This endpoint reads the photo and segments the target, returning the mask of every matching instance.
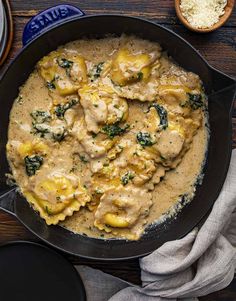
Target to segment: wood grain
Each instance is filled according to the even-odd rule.
[[[78,6],[87,14],[108,13],[115,13],[129,15],[137,17],[143,17],[149,20],[160,23],[168,28],[173,30],[190,42],[208,61],[213,66],[219,69],[232,77],[236,77],[236,37],[235,33],[236,27],[236,10],[234,9],[231,17],[224,26],[212,33],[203,35],[191,32],[181,25],[175,13],[174,4],[174,0],[153,0],[149,1],[135,0],[127,0],[123,1],[117,0],[109,0],[105,1],[93,0],[83,1],[71,0],[67,1],[45,0],[38,1],[34,0],[29,1],[15,0],[11,1],[15,31],[14,42],[7,61],[0,71],[0,75],[22,47],[21,39],[24,26],[31,17],[40,11],[54,5],[62,3],[66,3]],[[140,281],[140,272],[138,260],[125,261],[120,263],[110,262],[106,263],[104,262],[88,260],[67,256],[70,261],[75,264],[85,264],[104,271],[139,285]],[[6,213],[0,211],[0,243],[16,240],[25,240],[38,241],[38,239],[21,225],[15,218]],[[236,277],[229,287],[219,292],[200,298],[201,301],[231,301],[236,300]],[[233,111],[233,117],[232,121],[233,129],[233,147],[236,148],[236,104]]]
[[[101,1],[97,0],[83,1],[69,0],[63,1],[51,0],[49,5],[49,1],[45,0],[38,1],[29,1],[16,0],[12,1],[13,15],[22,16],[33,16],[38,12],[47,8],[54,5],[68,3],[77,6],[87,14],[111,13],[124,14],[128,15],[144,17],[157,22],[164,23],[180,23],[176,16],[175,11],[174,4],[174,0],[151,0],[147,1],[137,0],[113,0]],[[230,19],[224,26],[236,26],[236,11],[234,10],[233,14]]]

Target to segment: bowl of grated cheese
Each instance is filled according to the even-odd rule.
[[[175,7],[177,15],[181,22],[190,30],[202,33],[210,32],[215,30],[222,26],[228,19],[233,11],[234,5],[235,0],[175,0]]]

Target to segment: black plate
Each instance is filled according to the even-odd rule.
[[[153,251],[167,241],[177,239],[183,236],[199,223],[211,208],[219,194],[226,176],[231,154],[231,117],[233,100],[235,92],[235,81],[229,77],[211,67],[207,63],[192,46],[179,36],[164,27],[142,19],[115,15],[99,15],[73,19],[57,26],[41,35],[26,46],[12,63],[0,82],[0,119],[1,123],[0,132],[0,196],[0,205],[3,209],[12,213],[32,232],[49,244],[71,254],[88,258],[107,260],[119,260],[143,256]],[[99,38],[110,33],[120,36],[122,33],[131,34],[160,43],[178,63],[186,69],[197,73],[203,81],[209,98],[209,119],[211,134],[205,169],[205,176],[202,183],[197,189],[196,195],[191,203],[184,207],[177,218],[162,224],[158,224],[147,232],[139,241],[113,240],[107,240],[95,239],[73,233],[57,226],[47,226],[44,220],[39,217],[30,207],[25,199],[14,192],[7,194],[9,190],[5,183],[5,173],[9,171],[5,149],[9,116],[13,101],[18,93],[18,89],[26,80],[37,62],[45,55],[59,46],[71,41],[85,37],[95,37]]]
[[[5,301],[74,301],[86,301],[86,296],[83,284],[79,275],[73,266],[65,259],[62,256],[48,248],[35,243],[25,242],[14,242],[0,246],[0,300]]]

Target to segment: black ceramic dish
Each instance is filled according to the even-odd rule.
[[[3,37],[4,33],[5,21],[4,12],[4,8],[1,0],[0,2],[0,45],[2,45]]]
[[[20,241],[22,242],[12,242],[0,246],[0,277],[1,289],[0,298],[4,301],[32,301],[50,301],[54,300],[61,301],[67,300],[74,301],[86,301],[86,293],[81,278],[73,266],[64,258],[59,254],[48,248],[42,245],[30,242]]]
[[[9,0],[5,0],[4,2],[3,0],[2,6],[4,17],[4,24],[1,19],[1,10],[0,12],[0,28],[1,26],[1,21],[4,25],[4,29],[3,33],[2,38],[0,41],[0,66],[2,66],[2,65],[5,61],[11,48],[12,43],[13,39],[13,22]],[[1,32],[1,28],[0,30]]]
[[[0,118],[1,122],[0,133],[1,146],[0,151],[1,180],[0,185],[0,205],[2,209],[16,216],[26,227],[40,238],[51,245],[66,252],[83,257],[105,260],[119,260],[142,256],[151,252],[167,241],[182,237],[201,221],[213,205],[220,192],[226,176],[231,154],[231,113],[235,89],[235,81],[231,78],[211,67],[190,44],[171,31],[159,25],[137,18],[115,15],[81,16],[76,16],[76,10],[72,8],[72,19],[66,19],[70,13],[71,6],[58,6],[33,19],[27,27],[30,31],[24,33],[23,42],[33,41],[26,45],[10,66],[2,78],[0,84],[0,99],[1,103]],[[196,194],[192,202],[185,206],[176,219],[154,226],[138,241],[112,240],[105,240],[89,238],[85,236],[74,234],[58,226],[49,226],[31,209],[26,200],[13,190],[9,190],[5,183],[5,173],[9,171],[6,156],[5,146],[7,141],[7,132],[9,116],[13,101],[18,93],[18,89],[26,80],[39,59],[62,44],[84,37],[101,37],[109,33],[119,35],[123,33],[131,34],[160,43],[179,64],[185,68],[198,74],[203,81],[209,98],[209,120],[211,132],[203,182],[197,189]],[[50,18],[58,19],[56,23],[39,34],[42,24],[51,24]],[[34,39],[33,34],[38,36]]]
[[[5,8],[3,4],[1,3],[0,2],[1,7],[0,8],[0,42],[0,62],[2,57],[7,43],[8,31],[7,20]]]

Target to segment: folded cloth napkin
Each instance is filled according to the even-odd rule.
[[[210,214],[200,229],[196,228],[183,238],[178,240],[167,242],[154,252],[140,260],[142,287],[133,285],[122,280],[104,273],[87,267],[81,266],[76,267],[84,282],[88,301],[153,301],[181,300],[188,301],[195,301],[199,297],[224,288],[233,280],[236,263],[236,159],[236,149],[232,154],[231,162],[227,177],[222,190],[214,205]]]

